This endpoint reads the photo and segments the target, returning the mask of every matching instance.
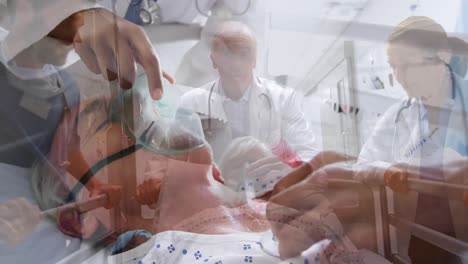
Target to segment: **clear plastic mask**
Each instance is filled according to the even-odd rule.
[[[162,99],[158,101],[153,100],[150,95],[147,84],[146,76],[141,76],[136,81],[133,88],[129,90],[121,92],[111,107],[114,116],[118,116],[125,133],[138,144],[149,150],[159,154],[168,155],[178,155],[190,152],[205,145],[203,130],[199,116],[190,110],[179,107],[180,96],[183,92],[181,87],[164,82],[164,95]]]

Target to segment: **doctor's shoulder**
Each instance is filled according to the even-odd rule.
[[[402,111],[402,107],[406,104],[407,100],[408,99],[403,99],[397,101],[388,107],[380,116],[378,122],[391,122],[393,126],[396,117],[400,111],[401,113]]]
[[[302,94],[299,93],[290,87],[286,86],[283,86],[279,84],[274,81],[261,78],[260,81],[261,81],[261,85],[264,89],[265,91],[272,99],[275,102],[285,103],[291,100],[296,100],[303,97]]]
[[[209,91],[206,90],[202,88],[194,88],[185,93],[181,96],[180,101],[179,107],[181,107],[195,112],[201,114],[208,115],[208,105]]]
[[[206,99],[208,98],[208,91],[202,88],[194,88],[183,94],[182,95],[180,101],[181,99],[181,105],[187,106],[193,104],[195,100],[196,101],[200,100],[201,98]]]
[[[384,137],[389,137],[393,134],[395,126],[395,121],[399,111],[400,111],[402,105],[402,101],[398,101],[398,102],[393,104],[389,107],[378,117],[372,130],[372,136],[378,136],[379,138]]]

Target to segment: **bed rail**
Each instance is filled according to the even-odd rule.
[[[357,227],[359,228],[366,227],[366,234],[372,238],[370,239],[357,236],[357,237],[351,235],[350,239],[360,248],[365,248],[376,253],[378,250],[378,241],[379,237],[377,229],[373,189],[359,181],[343,179],[330,179],[328,183],[328,189],[327,196],[331,203],[334,210],[346,232]]]
[[[464,259],[467,259],[468,249],[468,243],[453,237],[444,234],[389,213],[387,197],[387,190],[385,186],[380,187],[380,198],[383,229],[384,247],[385,257],[389,260],[395,263],[410,263],[401,256],[392,252],[391,247],[390,225],[397,229],[402,228],[408,228],[414,236],[415,236]],[[468,186],[420,179],[408,179],[409,190],[415,192],[428,194],[453,200],[463,202],[463,193],[468,190]]]

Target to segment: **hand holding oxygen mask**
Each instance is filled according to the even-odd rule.
[[[143,29],[103,8],[98,8],[77,12],[66,19],[53,30],[48,35],[68,43],[72,43],[75,50],[89,70],[97,74],[102,74],[105,79],[112,81],[118,79],[121,87],[125,89],[131,88],[135,80],[137,69],[137,63],[143,67],[148,77],[148,83],[147,88],[152,99],[160,99],[163,94],[163,77],[173,84],[173,78],[161,70],[158,54],[157,54]]]
[[[189,153],[205,145],[204,137],[200,119],[195,113],[178,107],[179,96],[183,92],[175,86],[168,87],[167,91],[162,99],[158,101],[153,101],[147,88],[146,77],[137,79],[133,89],[122,92],[114,102],[112,109],[113,115],[120,120],[126,135],[136,143],[136,148],[142,148],[149,153],[150,158],[145,165],[147,168],[143,182],[138,186],[135,198],[140,204],[155,207],[158,199],[163,178],[167,175],[168,160],[173,159],[180,159]],[[170,86],[166,82],[164,86]]]

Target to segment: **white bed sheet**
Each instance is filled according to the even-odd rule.
[[[48,219],[43,219],[32,233],[17,245],[11,246],[4,243],[0,243],[0,263],[54,263],[73,253],[80,249],[81,243],[79,239],[69,237],[63,234],[56,226],[55,222]],[[0,203],[18,198],[23,197],[33,204],[37,204],[34,198],[30,184],[31,169],[6,164],[0,163]]]

